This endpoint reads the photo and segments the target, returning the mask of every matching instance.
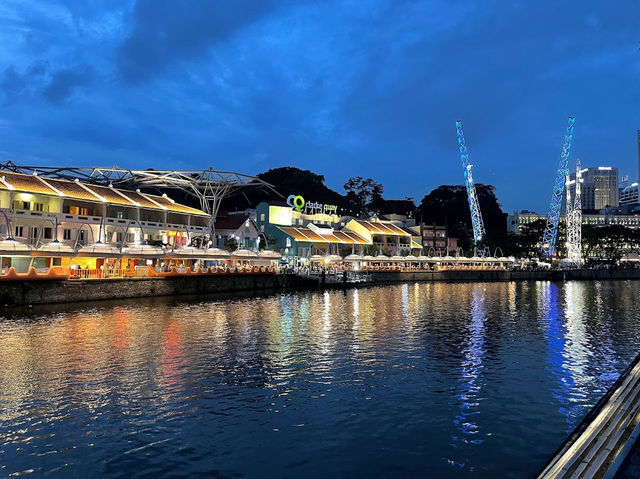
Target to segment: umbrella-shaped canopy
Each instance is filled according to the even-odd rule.
[[[186,257],[205,257],[205,250],[192,246],[185,246],[178,249],[173,250],[173,251],[169,253],[173,256]]]
[[[229,258],[230,255],[229,252],[222,249],[216,248],[208,248],[204,250],[204,254],[207,259],[222,259]]]
[[[27,244],[11,239],[6,239],[4,240],[0,240],[0,256],[29,256],[34,247]]]
[[[390,258],[391,261],[406,261],[406,257],[404,257],[397,255],[395,255]]]
[[[453,260],[457,259],[452,256],[448,255],[444,257],[443,256],[442,260],[447,261],[455,261]]]
[[[351,262],[356,262],[363,261],[364,259],[364,257],[360,255],[356,254],[350,254],[344,258],[344,261]]]
[[[364,261],[375,261],[376,259],[376,258],[370,255],[365,255],[363,258]]]
[[[281,257],[281,254],[275,251],[269,250],[263,250],[258,253],[259,258],[272,259],[277,259]]]
[[[342,261],[343,259],[342,257],[338,255],[333,254],[328,256],[329,261],[334,262]]]
[[[255,252],[245,249],[241,249],[235,251],[231,253],[231,257],[237,259],[248,259],[255,258],[258,256]]]
[[[38,253],[41,253],[54,256],[73,256],[76,254],[76,250],[70,246],[59,241],[57,240],[41,245],[37,250]]]
[[[154,246],[146,244],[141,244],[139,245],[133,245],[123,248],[122,253],[123,255],[132,256],[155,257],[163,256],[166,253],[162,247]]]
[[[425,262],[430,260],[430,258],[426,256],[422,255],[415,257],[415,261],[421,262]]]
[[[317,254],[312,256],[311,255],[310,261],[315,262],[320,262],[324,261],[325,257],[326,256],[318,255]]]
[[[99,242],[86,245],[80,248],[77,252],[77,256],[98,257],[118,257],[123,255],[118,248],[112,245]]]
[[[379,260],[389,260],[389,257],[380,251],[376,256],[376,259]]]

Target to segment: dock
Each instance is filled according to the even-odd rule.
[[[613,478],[640,433],[640,354],[623,373],[598,403],[594,407],[560,447],[537,477],[543,479]]]

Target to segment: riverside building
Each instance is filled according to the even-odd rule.
[[[176,202],[168,196],[83,182],[0,170],[0,234],[4,239],[0,240],[0,279],[35,279],[42,274],[51,279],[79,278],[84,279],[151,275],[155,272],[166,273],[173,269],[181,271],[200,271],[204,268],[239,264],[245,259],[215,248],[195,248],[189,245],[194,237],[201,237],[200,243],[206,245],[210,236],[210,216],[207,212]],[[248,252],[245,256],[257,257],[256,253]]]
[[[0,209],[4,214],[7,221],[0,222],[0,234],[7,235],[37,248],[45,242],[56,241],[74,247],[98,242],[120,246],[156,241],[181,247],[188,244],[190,235],[208,233],[209,216],[206,212],[176,202],[165,194],[158,195],[85,183],[2,171],[0,175]],[[12,231],[6,231],[10,222]]]
[[[317,256],[345,255],[349,253],[361,255],[384,254],[391,256],[404,256],[421,251],[421,245],[412,238],[412,233],[390,221],[373,218],[367,220],[338,215],[336,206],[311,203],[311,208],[303,201],[296,204],[290,201],[291,204],[276,204],[260,203],[256,208],[258,230],[269,246],[291,260],[307,259]]]

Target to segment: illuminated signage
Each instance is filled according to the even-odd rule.
[[[290,195],[287,199],[287,204],[293,208],[300,212],[302,211],[305,205],[305,201],[303,197],[299,195]]]
[[[305,202],[304,198],[300,195],[290,195],[287,199],[287,204],[299,212],[303,212],[306,214],[317,214],[321,213],[328,214],[337,214],[337,205],[324,204],[316,202]]]

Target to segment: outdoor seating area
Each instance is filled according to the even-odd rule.
[[[99,243],[82,247],[78,249],[53,247],[35,249],[14,240],[2,240],[0,246],[0,281],[31,280],[100,280],[130,278],[234,274],[275,274],[278,270],[279,253],[272,251],[261,251],[257,253],[249,250],[239,250],[230,252],[215,248],[198,248],[191,246],[168,250],[160,247],[143,244],[119,249],[111,245]]]

